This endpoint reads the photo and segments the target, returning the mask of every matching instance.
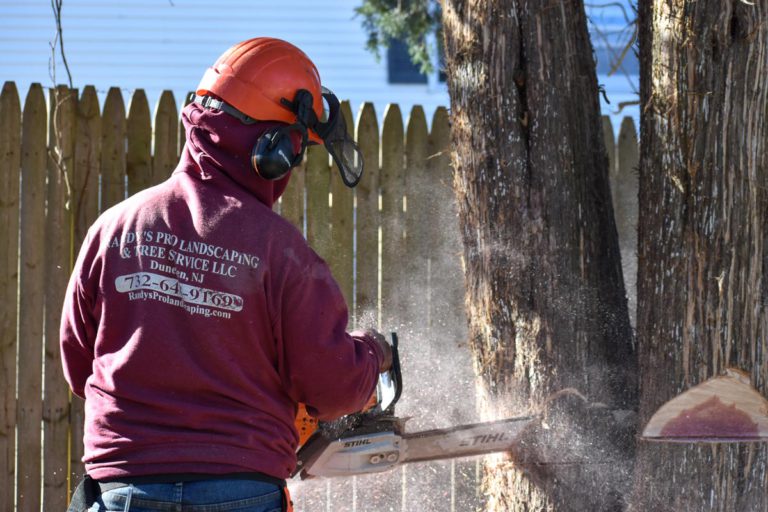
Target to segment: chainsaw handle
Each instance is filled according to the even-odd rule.
[[[391,334],[392,358],[392,365],[391,370],[395,384],[395,395],[393,400],[387,409],[393,411],[394,406],[400,398],[402,391],[402,378],[399,354],[399,340],[396,332],[392,331]]]

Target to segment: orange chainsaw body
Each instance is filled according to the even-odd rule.
[[[303,446],[305,443],[318,428],[318,420],[309,414],[304,403],[300,403],[298,406],[297,415],[295,421],[295,427],[299,435],[299,447]],[[377,394],[375,390],[370,399],[361,412],[364,412],[376,406],[378,402]]]

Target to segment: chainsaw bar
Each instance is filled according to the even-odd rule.
[[[393,364],[391,369],[380,376],[376,391],[377,405],[368,411],[352,414],[333,422],[322,423],[319,427],[301,446],[297,452],[297,465],[291,477],[298,475],[302,478],[348,476],[382,472],[404,463],[474,456],[511,450],[527,427],[538,420],[540,416],[524,416],[489,422],[411,433],[404,433],[405,420],[395,416],[394,407],[400,396],[402,388],[402,378],[399,365],[398,340],[396,333],[392,333]]]
[[[520,435],[537,417],[533,416],[511,418],[492,422],[471,424],[456,427],[405,434],[402,437],[405,444],[404,457],[400,462],[414,462],[473,456],[509,450],[516,442]]]

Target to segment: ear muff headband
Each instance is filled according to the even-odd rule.
[[[299,121],[293,125],[276,127],[269,130],[258,139],[251,152],[251,163],[254,170],[263,178],[269,180],[278,180],[285,176],[292,168],[301,163],[308,138],[305,126]],[[258,122],[220,99],[209,96],[200,96],[196,95],[193,101],[205,108],[222,111],[249,125]],[[296,153],[290,133],[293,129],[302,133],[302,141],[300,151]],[[310,108],[311,110],[311,94],[309,93]],[[309,117],[305,113],[303,117]]]
[[[293,125],[276,127],[266,132],[258,139],[251,152],[251,163],[254,170],[263,178],[269,180],[277,180],[282,178],[294,167],[300,164],[306,147],[309,143],[308,130],[312,129],[323,141],[326,148],[336,164],[343,181],[350,188],[356,186],[362,175],[364,167],[363,158],[357,145],[347,132],[338,99],[330,90],[323,88],[322,92],[328,111],[328,120],[319,121],[313,107],[313,97],[309,91],[302,89],[298,90],[292,102],[281,97],[281,104],[296,115],[296,121]],[[209,96],[196,96],[195,102],[206,108],[218,109],[228,113],[247,125],[256,121],[223,101]],[[301,134],[301,143],[299,151],[295,151],[290,133],[295,130]]]
[[[296,114],[297,119],[295,123],[288,126],[278,127],[268,131],[259,138],[251,153],[251,160],[254,170],[262,177],[269,180],[277,180],[282,178],[294,167],[300,164],[306,147],[308,143],[308,128],[315,126],[318,122],[317,117],[313,109],[313,97],[309,91],[301,89],[296,92],[293,102],[281,97],[281,104]],[[299,152],[295,152],[291,135],[291,131],[298,131],[302,137]]]

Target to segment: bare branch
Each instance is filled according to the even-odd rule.
[[[63,136],[59,113],[62,104],[69,99],[74,92],[73,81],[64,49],[63,38],[63,30],[61,20],[61,15],[63,0],[50,0],[56,26],[56,31],[53,41],[49,43],[51,50],[51,58],[49,62],[49,74],[52,82],[53,102],[51,106],[52,114],[52,133],[53,139],[48,150],[49,157],[55,166],[58,173],[62,176],[66,191],[66,200],[65,209],[71,209],[72,190],[69,174],[66,167],[66,159],[72,155],[65,155],[61,143]],[[58,47],[68,80],[68,89],[63,95],[57,86],[56,67],[56,51]]]
[[[71,73],[67,60],[64,48],[63,31],[61,20],[61,15],[63,0],[51,0],[51,5],[54,15],[56,26],[56,39],[58,42],[60,53],[67,75],[69,88],[72,89],[73,85]],[[53,48],[55,48],[56,42],[53,43]]]
[[[621,10],[625,20],[627,24],[635,23],[628,15],[624,5],[618,2],[607,2],[609,3],[595,4],[589,3],[585,3],[585,7],[590,8],[595,8],[599,9],[612,7],[616,7]]]

